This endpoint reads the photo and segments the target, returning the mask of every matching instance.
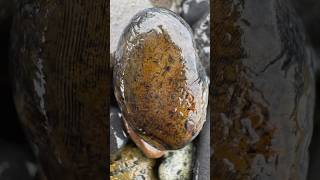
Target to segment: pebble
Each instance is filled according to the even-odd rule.
[[[159,150],[173,150],[182,148],[199,134],[205,120],[208,97],[208,89],[209,81],[201,64],[198,57],[191,29],[185,21],[171,11],[158,8],[151,8],[143,11],[135,16],[123,34],[115,55],[116,63],[114,67],[114,91],[120,107],[129,126],[145,141]]]
[[[179,150],[172,151],[168,151],[165,155],[165,159],[164,160],[161,164],[159,168],[159,179],[162,180],[187,180],[191,179],[192,169],[193,165],[194,149],[195,149],[192,143],[191,143]]]
[[[154,165],[155,165],[155,161],[156,160],[145,157],[139,149],[131,145],[127,145],[123,150],[117,160],[113,161],[110,166],[110,179],[113,180],[156,180],[156,177],[153,171]]]

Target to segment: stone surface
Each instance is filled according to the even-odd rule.
[[[122,119],[122,115],[119,109],[115,107],[110,107],[110,136],[109,134],[110,142],[110,152],[111,160],[115,159],[115,157],[119,152],[127,143],[129,139],[125,131],[124,124]]]
[[[320,25],[318,22],[320,21],[320,10],[319,12],[320,6],[320,2],[317,0],[290,0],[293,4],[296,9],[297,13],[301,18],[308,34],[309,38],[308,40],[311,41],[312,45],[316,47],[316,48],[320,48],[320,37],[319,33]]]
[[[110,168],[110,179],[113,180],[130,180],[154,180],[158,179],[155,176],[153,169],[155,164],[155,160],[146,158],[138,148],[131,146],[133,145],[127,145],[123,150],[120,155],[120,157],[111,163]]]
[[[84,0],[76,1],[64,1],[54,0],[50,1],[28,0],[20,0],[20,4],[13,22],[11,41],[12,48],[11,55],[12,81],[14,100],[18,114],[26,133],[36,152],[45,174],[49,180],[62,179],[74,180],[85,179],[107,179],[105,169],[109,155],[108,121],[109,117],[108,111],[111,85],[108,57],[109,53],[107,49],[109,41],[109,36],[107,26],[109,15],[107,11],[109,2],[102,0],[88,1]]]
[[[282,0],[237,1],[214,0],[213,5],[213,18],[212,35],[214,39],[212,43],[214,49],[211,70],[213,79],[211,93],[213,102],[211,108],[211,147],[214,151],[211,157],[211,179],[219,180],[244,179],[257,179],[262,180],[277,179],[306,179],[308,168],[309,145],[312,136],[314,103],[315,99],[315,85],[311,59],[306,52],[305,36],[298,20],[295,16],[294,10],[288,1]]]

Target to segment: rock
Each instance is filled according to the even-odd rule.
[[[164,159],[164,161],[160,164],[159,169],[159,179],[162,180],[191,180],[194,154],[194,147],[192,143],[189,144],[180,150],[170,151],[166,152]]]
[[[64,1],[54,0],[48,1],[26,0],[20,0],[19,8],[13,22],[11,41],[11,62],[13,94],[17,112],[30,141],[38,152],[38,158],[48,180],[59,179],[77,180],[82,179],[107,179],[105,169],[109,155],[109,133],[108,120],[110,115],[108,111],[111,85],[107,46],[109,42],[107,27],[109,16],[106,10],[108,2],[103,0],[88,1],[84,0],[76,1]]]
[[[181,17],[191,26],[192,26],[200,19],[204,16],[207,15],[210,10],[209,7],[210,7],[210,3],[209,0],[185,0],[182,4]]]
[[[195,41],[199,58],[202,64],[206,71],[208,76],[210,76],[210,14],[208,14],[202,18],[193,26],[194,36]]]
[[[211,179],[219,180],[232,179],[257,179],[261,180],[268,179],[306,179],[308,170],[309,146],[312,134],[315,93],[315,85],[311,59],[306,52],[305,35],[292,7],[287,0],[234,1],[214,0],[212,12],[214,16],[211,33],[214,38],[213,45],[213,54],[211,70],[212,78],[211,103],[211,148],[214,152],[211,158]]]
[[[110,179],[113,180],[127,180],[131,179],[140,180],[155,180],[157,179],[153,171],[154,166],[155,164],[155,160],[146,158],[138,148],[131,146],[133,145],[127,145],[123,150],[117,160],[113,161],[110,166]]]
[[[197,136],[201,129],[205,120],[208,97],[208,86],[209,82],[204,70],[197,56],[192,33],[185,21],[172,12],[164,9],[152,8],[141,12],[134,17],[123,34],[115,55],[116,63],[114,70],[114,84],[116,97],[125,119],[129,126],[145,141],[160,150],[169,149],[177,149],[181,148]]]
[[[119,152],[127,143],[129,139],[126,133],[124,128],[124,124],[122,119],[122,115],[119,109],[114,107],[110,107],[110,151],[111,159],[112,161]]]

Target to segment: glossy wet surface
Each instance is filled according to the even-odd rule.
[[[200,63],[193,42],[191,30],[188,26],[181,18],[169,11],[162,9],[148,9],[141,12],[133,18],[131,23],[124,32],[115,55],[116,63],[114,70],[114,78],[115,92],[118,102],[126,120],[136,133],[147,142],[160,149],[175,149],[183,147],[186,143],[190,141],[198,134],[202,127],[205,120],[207,103],[208,87],[208,80]]]
[[[125,130],[123,121],[122,120],[122,115],[119,109],[115,107],[110,107],[110,126],[109,130],[110,146],[109,144],[110,150],[110,158],[112,161],[115,157],[128,142],[129,140],[129,138]]]

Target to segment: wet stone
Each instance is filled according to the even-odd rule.
[[[136,180],[155,180],[156,178],[154,173],[153,170],[155,164],[155,160],[153,159],[146,158],[138,148],[131,146],[133,145],[127,145],[123,150],[120,155],[116,160],[111,163],[110,168],[110,179],[113,180],[125,180],[129,179]]]
[[[159,167],[159,179],[162,180],[189,180],[193,179],[191,178],[193,162],[194,151],[194,147],[192,143],[191,143],[179,150],[172,151],[168,151],[165,155],[165,159],[164,160]]]
[[[208,96],[208,87],[209,81],[201,64],[199,61],[195,47],[191,30],[185,21],[172,12],[164,9],[152,8],[138,13],[127,27],[123,34],[115,55],[114,79],[115,95],[121,109],[128,124],[144,141],[161,150],[168,149],[178,149],[184,146],[198,135],[205,121]]]
[[[125,131],[123,121],[121,117],[122,117],[122,115],[119,109],[114,107],[111,107],[110,110],[110,151],[111,159],[112,161],[119,152],[127,143],[129,139]]]
[[[293,9],[286,0],[244,1],[236,1],[215,0],[213,6],[213,16],[218,18],[213,18],[213,54],[211,72],[214,76],[211,94],[214,100],[211,109],[211,148],[214,152],[211,157],[211,179],[219,180],[232,179],[306,179],[308,171],[309,144],[312,135],[315,88],[314,76],[312,68],[312,61],[306,51],[305,36]]]
[[[200,19],[204,16],[210,11],[209,9],[210,5],[209,4],[209,0],[185,0],[182,5],[181,16],[190,26],[192,26]]]

